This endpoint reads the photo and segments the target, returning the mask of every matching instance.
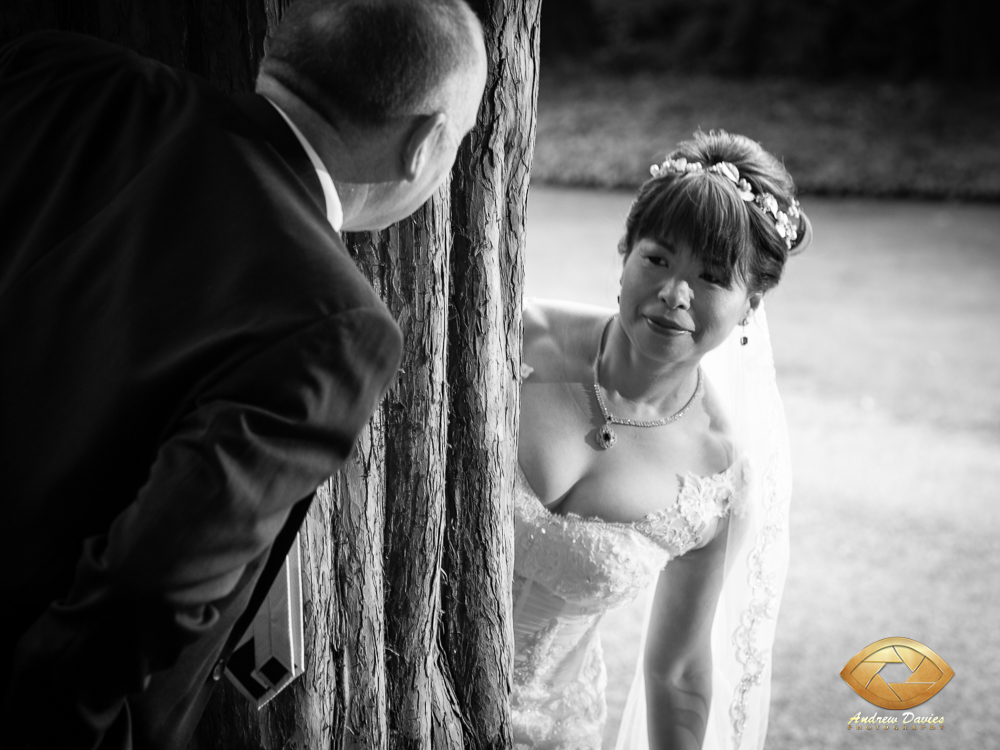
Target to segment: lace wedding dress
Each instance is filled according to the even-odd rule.
[[[727,513],[733,488],[733,470],[702,478],[691,474],[683,477],[674,505],[634,523],[610,523],[594,518],[553,514],[540,502],[520,470],[515,494],[515,569],[513,581],[513,605],[515,636],[514,684],[512,702],[515,747],[558,750],[600,750],[605,719],[605,672],[597,626],[605,613],[631,603],[654,584],[662,568],[674,558],[703,543],[719,518]]]
[[[709,477],[684,476],[675,503],[634,523],[616,523],[550,512],[540,501],[519,469],[515,495],[515,557],[512,595],[515,649],[512,707],[515,747],[537,750],[600,750],[605,720],[605,670],[597,626],[604,614],[651,592],[663,567],[676,557],[700,545],[722,517],[727,517],[724,581],[711,631],[712,697],[703,750],[760,750],[764,747],[770,697],[771,654],[777,612],[788,564],[788,509],[791,491],[791,474],[785,418],[777,388],[766,316],[761,304],[745,331],[738,331],[701,361],[705,376],[712,383],[732,430],[734,457],[729,470]],[[649,611],[640,638],[634,645],[634,677],[617,735],[616,750],[648,750],[644,677],[641,666]]]

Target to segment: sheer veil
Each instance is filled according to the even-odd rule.
[[[714,384],[732,425],[737,479],[727,539],[725,577],[712,628],[712,701],[704,745],[704,750],[746,750],[763,748],[766,733],[770,698],[771,658],[777,612],[788,564],[788,511],[791,489],[791,475],[786,422],[777,388],[766,316],[762,303],[744,330],[741,326],[719,347],[702,360],[706,377]],[[618,733],[615,750],[648,750],[643,658],[653,592],[649,593],[634,677]],[[742,346],[739,339],[745,335],[749,342]]]

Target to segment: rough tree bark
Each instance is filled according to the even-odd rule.
[[[461,731],[438,656],[437,636],[440,613],[440,567],[445,521],[444,495],[447,425],[445,354],[447,333],[448,259],[450,244],[448,191],[442,190],[410,219],[362,242],[361,247],[377,247],[386,278],[384,299],[401,328],[405,342],[402,368],[383,405],[386,422],[385,474],[387,487],[385,513],[385,626],[389,746],[395,748],[456,747],[461,745]]]
[[[466,729],[466,748],[509,747],[511,740],[509,701],[512,663],[511,584],[513,561],[512,499],[515,479],[525,218],[530,163],[533,151],[538,80],[538,49],[541,0],[473,0],[472,5],[483,22],[489,60],[489,72],[479,123],[460,152],[453,174],[452,195],[453,250],[449,361],[450,404],[448,474],[448,533],[445,558],[444,641]]]
[[[225,680],[219,685],[192,746],[216,750],[354,748],[502,748],[510,745],[509,693],[511,676],[510,578],[512,562],[512,501],[515,464],[524,216],[535,125],[540,0],[475,0],[471,3],[484,24],[489,60],[487,88],[477,127],[461,149],[451,182],[410,219],[384,232],[347,237],[354,258],[401,325],[406,343],[402,371],[344,469],[319,489],[302,532],[307,672],[258,713]],[[91,34],[201,75],[230,93],[250,90],[267,40],[289,0],[179,0],[12,0],[0,9],[0,42],[40,28],[61,28]]]

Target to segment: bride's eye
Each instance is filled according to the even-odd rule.
[[[721,273],[710,271],[703,271],[700,277],[710,284],[717,287],[725,289],[729,287]]]

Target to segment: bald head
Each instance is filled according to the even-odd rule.
[[[482,65],[482,31],[476,18],[463,0],[297,0],[287,10],[272,40],[261,71],[279,82],[331,123],[346,120],[354,126],[380,126],[399,118],[431,112],[439,107],[443,92],[467,71]]]

